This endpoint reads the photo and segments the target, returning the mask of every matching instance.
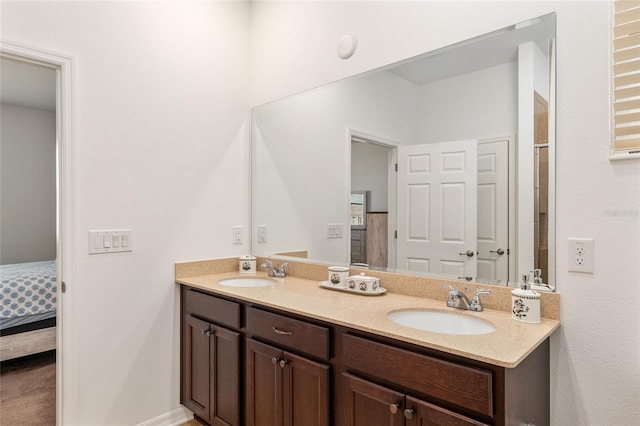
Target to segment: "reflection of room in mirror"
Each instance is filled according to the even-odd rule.
[[[342,80],[254,108],[252,124],[252,212],[254,223],[268,223],[271,231],[269,243],[254,243],[253,248],[259,255],[290,251],[294,248],[305,250],[310,260],[343,264],[355,261],[422,275],[438,272],[435,263],[421,253],[401,259],[398,236],[411,234],[401,226],[426,229],[429,215],[415,215],[415,221],[399,225],[401,203],[395,199],[400,191],[390,154],[409,146],[434,145],[449,141],[476,140],[478,171],[477,184],[466,186],[464,193],[477,192],[476,217],[462,226],[459,202],[446,217],[455,228],[434,228],[428,238],[446,240],[458,229],[476,227],[477,237],[466,239],[439,262],[452,278],[462,275],[489,281],[511,282],[534,269],[542,269],[544,281],[552,284],[554,275],[553,238],[554,226],[554,121],[547,116],[547,129],[540,131],[548,142],[548,164],[534,169],[534,146],[540,139],[534,135],[534,93],[539,93],[552,113],[555,100],[554,60],[555,14],[550,14],[376,70]],[[371,260],[371,246],[375,240],[372,228],[373,212],[386,218],[386,262]],[[351,225],[351,239],[326,238],[327,223],[342,223]],[[367,191],[368,202],[359,205],[349,204],[350,191]],[[426,192],[413,187],[414,195],[422,194],[422,202],[436,212],[444,200],[426,201]],[[382,147],[384,152],[379,161],[360,152]],[[545,201],[533,202],[545,185],[548,192],[544,211],[538,211]],[[508,201],[493,202],[498,193]],[[306,158],[305,162],[291,162],[290,158]],[[456,189],[450,185],[446,189],[451,195]],[[506,190],[499,189],[500,182],[505,182]]]

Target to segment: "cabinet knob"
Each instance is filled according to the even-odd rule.
[[[415,412],[415,410],[413,409],[405,409],[404,412],[404,417],[407,419],[412,419]]]
[[[392,414],[396,414],[398,412],[399,404],[390,404],[389,407],[389,409]]]
[[[208,329],[206,330],[202,330],[202,334],[207,337],[211,336],[212,332],[212,331]]]
[[[272,360],[271,359],[273,365],[277,365],[279,361],[279,359],[275,357],[273,357]]]
[[[279,364],[281,368],[284,368],[288,362],[285,360],[283,359],[279,361]]]

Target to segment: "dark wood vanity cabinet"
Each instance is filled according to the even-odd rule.
[[[330,366],[322,362],[316,362],[308,357],[329,361],[330,328],[313,324],[302,320],[249,306],[246,311],[246,335],[251,337],[246,339],[246,425],[251,426],[328,426],[330,422]]]
[[[347,373],[343,373],[348,392],[348,403],[349,425],[354,426],[376,425],[395,426],[440,426],[444,425],[455,426],[486,425],[486,424],[429,403],[389,388],[358,378]]]
[[[488,425],[503,426],[529,423],[544,426],[550,423],[549,339],[547,339],[514,368],[506,368],[311,319],[246,302],[228,299],[182,286],[182,302],[181,402],[203,420],[211,425],[284,426],[369,426]]]
[[[330,367],[252,339],[247,339],[246,406],[246,425],[254,426],[329,426],[329,400],[330,396],[329,379]]]
[[[239,304],[183,288],[182,349],[181,375],[182,379],[181,394],[181,402],[201,419],[214,426],[240,425],[241,345],[241,334],[218,324],[226,324],[239,329]],[[224,314],[218,317],[215,313],[216,307],[229,312],[231,316]]]

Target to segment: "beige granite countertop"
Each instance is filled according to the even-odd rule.
[[[404,294],[390,290],[381,296],[365,296],[330,290],[320,287],[319,281],[292,276],[277,280],[273,286],[250,288],[236,288],[219,285],[220,280],[233,277],[266,277],[265,273],[259,272],[254,275],[240,274],[236,272],[218,272],[216,268],[210,268],[202,275],[179,272],[176,264],[176,282],[196,288],[320,320],[403,341],[429,348],[508,368],[516,367],[531,352],[560,326],[559,319],[543,318],[540,324],[521,323],[512,319],[509,311],[486,309],[482,312],[474,312],[458,310],[446,307],[446,298],[436,299]],[[418,330],[396,324],[387,318],[387,312],[412,308],[451,311],[484,319],[496,327],[496,332],[480,335],[450,335]]]

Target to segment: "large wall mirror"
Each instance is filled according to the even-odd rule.
[[[264,256],[299,257],[330,264],[346,265],[355,263],[368,268],[459,278],[499,284],[517,283],[525,273],[542,288],[555,289],[555,14],[549,14],[394,64],[253,108],[252,115],[252,253]],[[365,194],[366,226],[353,218],[353,194]]]

